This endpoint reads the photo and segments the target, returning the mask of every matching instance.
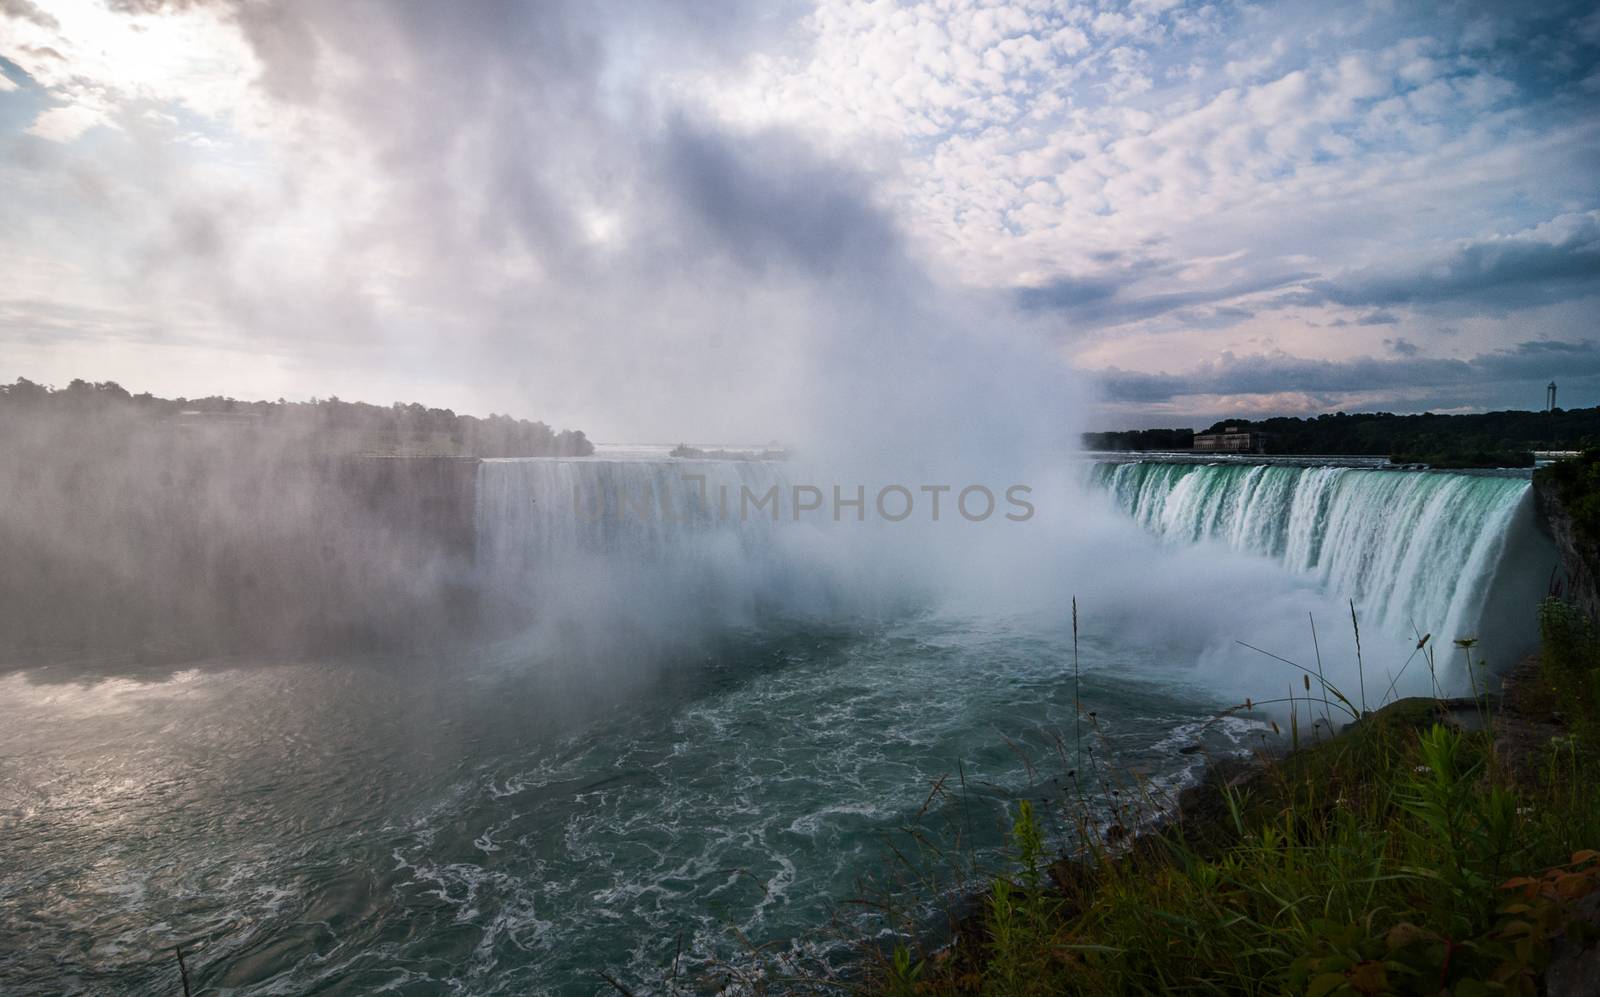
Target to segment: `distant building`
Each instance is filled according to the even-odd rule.
[[[1192,448],[1197,451],[1248,453],[1265,453],[1267,434],[1251,431],[1235,426],[1224,426],[1221,432],[1195,434]]]
[[[253,412],[235,412],[204,410],[183,410],[178,413],[177,426],[188,428],[203,426],[209,427],[223,425],[235,426],[240,425],[255,425],[260,423],[260,414]]]
[[[1553,380],[1547,387],[1547,398],[1546,411],[1554,411],[1556,407],[1557,385]]]

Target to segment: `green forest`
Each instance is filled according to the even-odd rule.
[[[1198,432],[1221,432],[1225,426],[1266,434],[1266,453],[1286,455],[1373,455],[1434,463],[1469,462],[1474,456],[1503,457],[1538,450],[1578,450],[1600,446],[1600,407],[1533,412],[1509,411],[1454,415],[1428,413],[1405,415],[1389,413],[1332,413],[1309,418],[1279,417],[1260,420],[1238,419],[1222,420]],[[1082,436],[1085,449],[1130,451],[1190,449],[1196,431],[1189,429],[1151,429],[1087,433]]]
[[[113,381],[91,383],[77,378],[60,390],[20,378],[13,384],[0,386],[0,439],[44,427],[89,430],[140,427],[213,435],[235,433],[245,442],[292,440],[323,453],[423,456],[517,457],[591,455],[594,448],[581,430],[554,431],[544,423],[495,414],[481,418],[414,403],[395,403],[389,406],[344,401],[336,397],[306,401],[243,401],[221,396],[166,399],[147,393],[134,394]]]

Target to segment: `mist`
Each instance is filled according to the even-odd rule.
[[[1003,606],[1064,617],[1073,594],[1111,606],[1157,585],[1166,630],[1198,648],[1226,640],[1192,606],[1206,572],[1151,571],[1149,540],[1099,514],[1059,459],[1075,445],[1092,393],[1066,366],[1052,330],[1004,295],[968,288],[918,253],[883,203],[879,176],[781,128],[741,126],[684,103],[670,82],[718,67],[752,46],[785,46],[784,15],[666,5],[645,14],[624,6],[491,4],[467,19],[427,6],[287,4],[208,8],[243,31],[260,70],[241,117],[274,145],[263,182],[237,170],[207,169],[183,180],[127,164],[120,181],[152,205],[125,220],[144,239],[129,279],[154,296],[199,295],[262,344],[328,371],[350,366],[347,394],[403,384],[421,369],[455,384],[438,393],[465,411],[511,410],[620,442],[782,442],[792,453],[784,478],[823,490],[903,486],[923,503],[906,523],[793,523],[756,555],[725,535],[708,534],[700,586],[675,585],[611,552],[538,598],[544,633],[629,634],[633,650],[772,611],[848,618],[912,604]],[[352,611],[349,628],[389,633],[387,621],[419,618],[401,607],[427,601],[431,620],[467,582],[459,552],[411,556],[402,526],[360,523],[270,445],[225,457],[195,502],[214,551],[313,519],[359,557],[375,611]],[[91,508],[77,525],[15,503],[7,510],[11,530],[75,552],[85,575],[134,579],[172,606],[219,587],[180,569],[143,570],[127,531]],[[1029,522],[928,520],[927,486],[1026,489],[1038,512]],[[211,647],[260,645],[224,638],[236,632],[303,633],[295,610],[263,596],[245,611],[192,610]],[[158,466],[109,442],[104,452],[78,452],[133,509],[154,507],[120,468]],[[603,653],[608,668],[649,668],[650,654]],[[260,578],[276,557],[217,556]],[[139,150],[161,146],[167,136],[149,127],[129,133]],[[1240,589],[1263,594],[1286,581],[1255,576]],[[1276,599],[1243,598],[1270,618]],[[270,480],[283,497],[271,500],[254,482]]]
[[[5,0],[0,9],[0,660],[0,989],[42,992],[196,992],[637,993],[766,987],[797,978],[847,981],[959,905],[993,913],[1036,809],[1049,856],[1071,854],[1099,826],[1109,855],[1221,761],[1292,743],[1287,718],[1341,721],[1400,697],[1478,694],[1527,652],[1556,555],[1520,470],[1424,471],[1370,456],[1276,459],[1255,431],[1207,441],[1254,452],[1088,453],[1084,430],[1182,421],[1177,412],[1479,404],[1447,393],[1485,377],[1492,397],[1598,354],[1577,334],[1593,292],[1589,171],[1595,18],[1556,32],[1568,12],[1332,10],[1248,6],[562,0]],[[911,897],[896,862],[906,830],[957,878]],[[855,903],[881,874],[890,903]]]
[[[217,4],[195,9],[243,31],[260,71],[238,115],[272,151],[250,171],[209,164],[182,175],[137,165],[169,137],[148,123],[128,131],[130,160],[97,162],[138,250],[104,276],[157,302],[196,298],[251,335],[256,348],[324,372],[348,369],[337,393],[386,404],[363,389],[408,387],[478,415],[508,410],[620,442],[782,442],[792,455],[788,475],[822,489],[936,484],[1029,485],[1076,439],[1082,395],[1050,339],[998,294],[966,289],[911,251],[871,172],[831,157],[795,132],[734,126],[680,102],[668,81],[718,65],[754,43],[782,44],[782,16],[678,5],[643,13],[626,6],[490,4],[463,18],[428,5]],[[4,510],[8,536],[29,538],[35,557],[15,560],[17,587],[88,633],[134,628],[148,645],[170,629],[173,655],[246,648],[306,649],[310,630],[368,634],[461,627],[460,593],[474,584],[461,547],[403,535],[427,518],[375,511],[383,476],[344,495],[309,460],[327,445],[293,434],[254,434],[181,446],[117,431],[19,443],[16,481],[44,474]],[[908,578],[948,572],[987,535],[958,520],[919,532],[863,529],[836,539],[808,527],[779,539],[790,580],[763,590],[777,609],[901,604]],[[685,633],[690,618],[729,619],[723,609],[623,597],[631,567],[619,562],[592,585],[568,585],[541,613],[555,631],[610,632],[619,612],[637,635]],[[58,587],[33,587],[30,567],[54,556],[77,567]],[[74,612],[85,591],[110,589],[115,611]],[[328,564],[330,593],[295,582]],[[45,453],[72,453],[72,472],[58,477]],[[220,383],[250,398],[250,379],[233,373]],[[156,522],[203,537],[182,542]],[[219,385],[187,383],[189,393],[214,393]],[[748,570],[725,555],[720,571]],[[163,376],[128,388],[161,389]]]

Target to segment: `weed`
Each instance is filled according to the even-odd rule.
[[[1320,656],[1316,670],[1301,667],[1301,690],[1288,690],[1291,752],[1243,780],[1214,777],[1204,791],[1216,805],[1143,838],[1121,842],[1087,833],[1088,850],[1071,861],[1047,862],[1047,838],[1031,801],[1016,804],[1005,856],[1012,872],[990,879],[986,900],[952,957],[921,963],[899,948],[872,989],[898,994],[1154,993],[1174,990],[1250,994],[1534,994],[1556,938],[1584,930],[1575,904],[1600,888],[1600,817],[1592,738],[1579,729],[1549,745],[1530,779],[1518,782],[1494,759],[1492,722],[1470,731],[1453,725],[1445,702],[1407,698],[1369,712],[1364,680],[1351,698],[1324,680]],[[1556,607],[1540,612],[1547,643],[1549,681],[1594,683],[1593,630]],[[1301,738],[1299,718],[1322,708],[1311,730],[1332,729],[1331,715],[1342,710],[1352,722],[1336,736]],[[1425,635],[1415,645],[1433,676],[1433,652]],[[1113,801],[1110,775],[1098,776]]]

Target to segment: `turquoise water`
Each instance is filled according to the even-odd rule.
[[[639,994],[663,990],[675,961],[684,986],[704,990],[757,973],[848,974],[861,940],[878,938],[887,925],[855,900],[892,901],[925,925],[963,894],[960,880],[906,892],[896,854],[918,854],[911,831],[991,869],[1016,798],[1040,798],[1057,843],[1068,843],[1072,817],[1058,806],[1067,772],[1135,774],[1160,798],[1194,777],[1203,754],[1243,750],[1265,735],[1261,721],[1208,722],[1229,705],[1196,663],[1217,638],[1232,644],[1231,609],[1313,581],[1324,591],[1419,619],[1476,624],[1503,583],[1527,519],[1526,480],[1343,468],[1123,463],[1089,469],[1103,495],[1164,541],[1092,547],[1059,593],[1045,571],[1011,583],[1050,613],[1021,616],[931,595],[926,565],[906,553],[934,533],[895,548],[869,529],[836,543],[759,520],[730,525],[694,512],[678,490],[669,516],[574,520],[573,492],[677,488],[683,463],[599,461],[486,462],[479,476],[478,564],[501,607],[541,621],[519,637],[429,654],[299,661],[215,660],[167,671],[121,662],[40,661],[0,678],[0,993],[177,994],[174,944],[184,945],[198,993],[612,994],[603,971]],[[1094,717],[1079,757],[1068,602],[1072,594],[1125,601],[1083,617],[1081,698]],[[692,465],[717,481],[765,487],[784,478],[772,464]],[[1041,564],[1073,561],[1040,531],[1018,549]],[[1082,786],[1104,820],[1114,786],[1096,775]],[[1195,590],[1225,576],[1255,591]],[[1549,568],[1531,557],[1535,592]]]
[[[839,931],[876,930],[850,899],[887,893],[867,881],[894,872],[889,842],[903,847],[935,780],[963,772],[968,789],[960,815],[979,851],[996,845],[1007,801],[1048,785],[1058,738],[1071,738],[1070,636],[1061,620],[979,619],[923,614],[892,621],[733,634],[620,689],[585,681],[508,643],[449,658],[286,663],[218,662],[172,674],[82,682],[58,668],[0,678],[0,977],[7,993],[176,993],[179,981],[170,946],[183,943],[200,993],[605,993],[601,969],[641,992],[659,988],[681,940],[683,980],[753,965],[742,937],[814,972],[847,966],[851,953]],[[1218,704],[1162,651],[1089,633],[1083,645],[1083,696],[1106,734],[1103,749],[1169,787],[1191,775],[1196,758],[1180,754]],[[1213,726],[1202,737],[1213,750],[1235,749],[1249,724]],[[937,836],[955,813],[947,803],[919,818]]]
[[[1529,479],[1522,475],[1387,470],[1344,466],[1309,466],[1293,463],[1215,463],[1126,461],[1097,463],[1091,480],[1139,523],[1171,543],[1181,545],[1210,541],[1275,560],[1291,571],[1312,577],[1323,590],[1353,598],[1370,623],[1419,636],[1429,632],[1444,638],[1477,637],[1507,545],[1535,542]],[[1552,551],[1533,565],[1536,555],[1518,550],[1517,558],[1539,575],[1518,586],[1531,591],[1554,563]],[[1532,604],[1513,610],[1522,621],[1532,620]]]

